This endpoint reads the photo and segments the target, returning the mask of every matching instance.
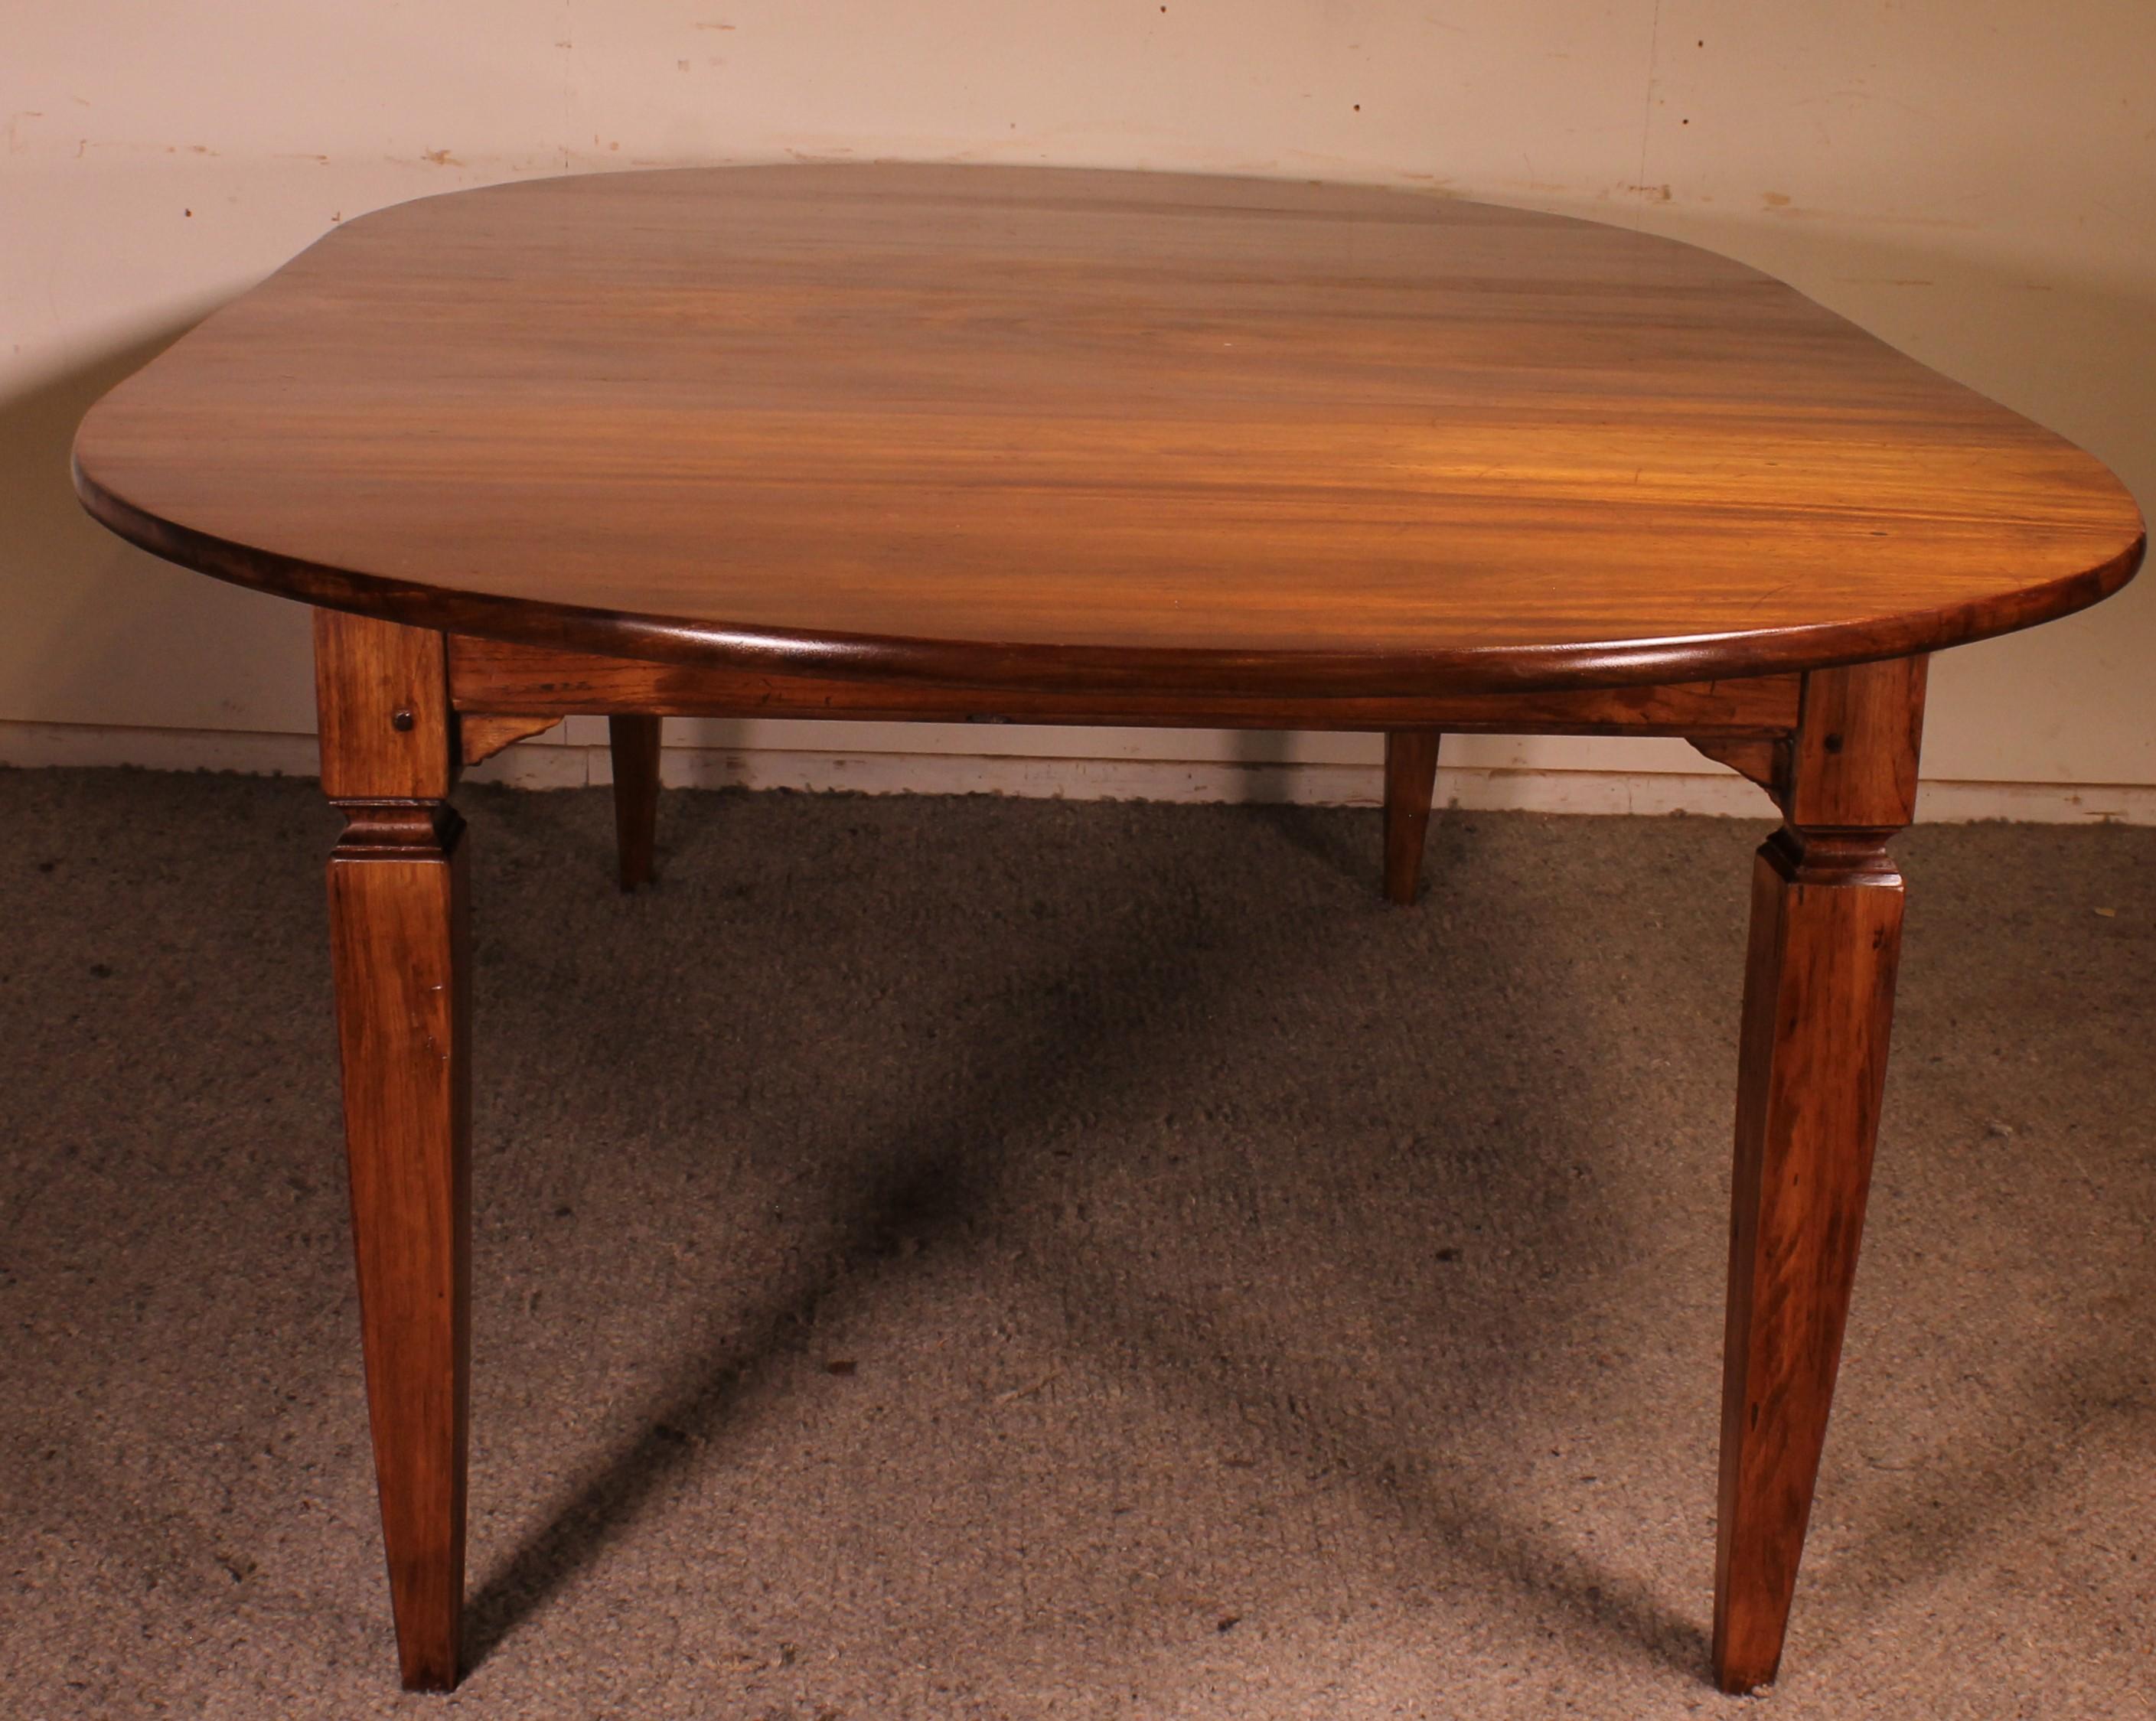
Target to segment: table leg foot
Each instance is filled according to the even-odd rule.
[[[1442,735],[1436,730],[1395,730],[1385,734],[1384,793],[1384,897],[1395,904],[1412,904],[1419,888]]]
[[[608,720],[621,889],[630,892],[651,881],[654,873],[655,835],[660,761],[661,718],[644,715],[613,715]]]

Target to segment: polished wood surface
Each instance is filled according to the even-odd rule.
[[[548,717],[631,711],[680,716],[859,719],[1378,731],[1429,726],[1455,732],[1643,735],[1691,737],[1777,738],[1794,732],[1801,678],[1787,674],[1704,683],[1517,693],[1377,698],[1019,691],[803,675],[625,658],[458,635],[449,641],[450,697],[459,713],[527,714]]]
[[[446,643],[440,635],[361,616],[317,610],[313,617],[323,793],[333,802],[447,798],[456,772],[454,749],[444,742],[451,723]]]
[[[1883,844],[1912,815],[1925,683],[1924,660],[1916,658],[1809,675],[1784,795],[1789,822],[1760,848],[1755,864],[1741,1043],[1726,1327],[1712,1657],[1717,1682],[1727,1692],[1745,1693],[1774,1680],[1779,1666],[1820,1466],[1855,1274],[1884,1083],[1903,909],[1903,884]]]
[[[1915,653],[2041,621],[2095,601],[2130,576],[2143,535],[2134,503],[2097,461],[1753,269],[1676,242],[1546,214],[1358,187],[1119,172],[913,166],[795,166],[572,177],[424,198],[347,222],[115,390],[89,414],[75,446],[79,489],[100,520],[169,559],[247,583],[433,627],[675,661],[1044,690],[1402,694],[1704,679]]]
[[[1389,730],[1385,735],[1383,767],[1383,895],[1394,904],[1407,905],[1414,902],[1419,884],[1442,734],[1429,730]]]
[[[459,765],[469,766],[482,762],[520,740],[532,738],[557,726],[561,720],[555,715],[501,715],[459,712],[456,726],[456,755]]]
[[[466,873],[461,820],[434,794],[450,769],[450,730],[439,679],[444,644],[439,636],[354,616],[316,612],[325,781],[337,783],[347,825],[329,863],[328,882],[349,1180],[368,1397],[382,1531],[404,1686],[447,1690],[458,1682],[465,1556],[470,1367],[470,971]]]
[[[661,720],[654,715],[615,713],[608,720],[620,887],[629,892],[652,881],[654,873],[656,820],[660,784]]]
[[[1913,821],[1918,784],[1918,761],[1928,665],[1920,656],[1865,665],[1841,673],[1807,676],[1801,695],[1799,730],[1792,740],[1788,781],[1783,796],[1789,824],[1801,830],[1845,829],[1891,833]]]
[[[1779,807],[1785,791],[1789,756],[1789,739],[1759,740],[1731,739],[1694,735],[1689,737],[1696,749],[1705,756],[1725,765],[1765,790]]]
[[[2097,462],[1753,271],[1679,244],[1582,222],[1366,189],[1118,173],[880,166],[703,170],[531,182],[405,204],[349,223],[200,327],[93,409],[77,441],[77,485],[93,515],[183,565],[316,602],[324,788],[347,819],[331,868],[331,928],[370,1406],[403,1677],[413,1687],[455,1683],[464,1557],[470,1242],[466,907],[461,826],[446,802],[459,767],[577,712],[611,718],[624,884],[649,877],[660,720],[670,714],[1301,727],[1385,732],[1388,894],[1414,894],[1441,732],[1677,735],[1762,785],[1784,817],[1756,863],[1737,1111],[1712,1657],[1728,1691],[1773,1679],[1786,1631],[1845,1326],[1884,1077],[1903,892],[1884,844],[1913,814],[1928,651],[2079,608],[2130,577],[2143,546],[2134,505]]]

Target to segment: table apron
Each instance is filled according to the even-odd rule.
[[[1790,674],[1656,685],[1522,693],[1336,698],[1023,691],[807,676],[634,659],[453,634],[448,655],[450,701],[459,713],[516,719],[638,713],[665,716],[962,721],[1159,727],[1291,729],[1370,731],[1430,729],[1455,732],[1665,735],[1738,740],[1785,739],[1797,728],[1801,676]]]

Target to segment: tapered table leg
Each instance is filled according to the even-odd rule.
[[[1773,1681],[1779,1665],[1820,1466],[1857,1259],[1883,1087],[1902,915],[1903,887],[1883,845],[1912,812],[1924,666],[1920,659],[1810,675],[1784,799],[1788,822],[1760,849],[1755,865],[1741,1050],[1725,1346],[1713,1650],[1717,1683],[1738,1693]]]
[[[343,1081],[345,1126],[367,1380],[382,1520],[403,1685],[411,1689],[450,1689],[458,1679],[465,1551],[469,1375],[470,1243],[468,923],[462,822],[446,802],[451,767],[440,636],[324,612],[316,617],[324,785],[348,821],[329,866],[331,946]]]
[[[1384,896],[1398,905],[1413,904],[1419,888],[1442,735],[1436,730],[1394,730],[1385,734],[1384,798]]]
[[[650,881],[654,874],[662,719],[650,715],[614,715],[608,719],[621,889],[629,892]]]
[[[403,1683],[409,1689],[449,1689],[457,1681],[465,1549],[470,1304],[469,1083],[465,873],[461,829],[452,810],[356,814],[330,864],[331,932],[343,1075],[346,1134],[363,1338],[379,1497]]]

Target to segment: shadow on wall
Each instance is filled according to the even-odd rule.
[[[301,607],[177,569],[129,545],[88,518],[73,490],[69,459],[76,428],[94,402],[177,340],[213,307],[204,306],[81,361],[0,402],[0,576],[8,625],[0,630],[0,720],[306,733],[314,725],[307,622]]]

